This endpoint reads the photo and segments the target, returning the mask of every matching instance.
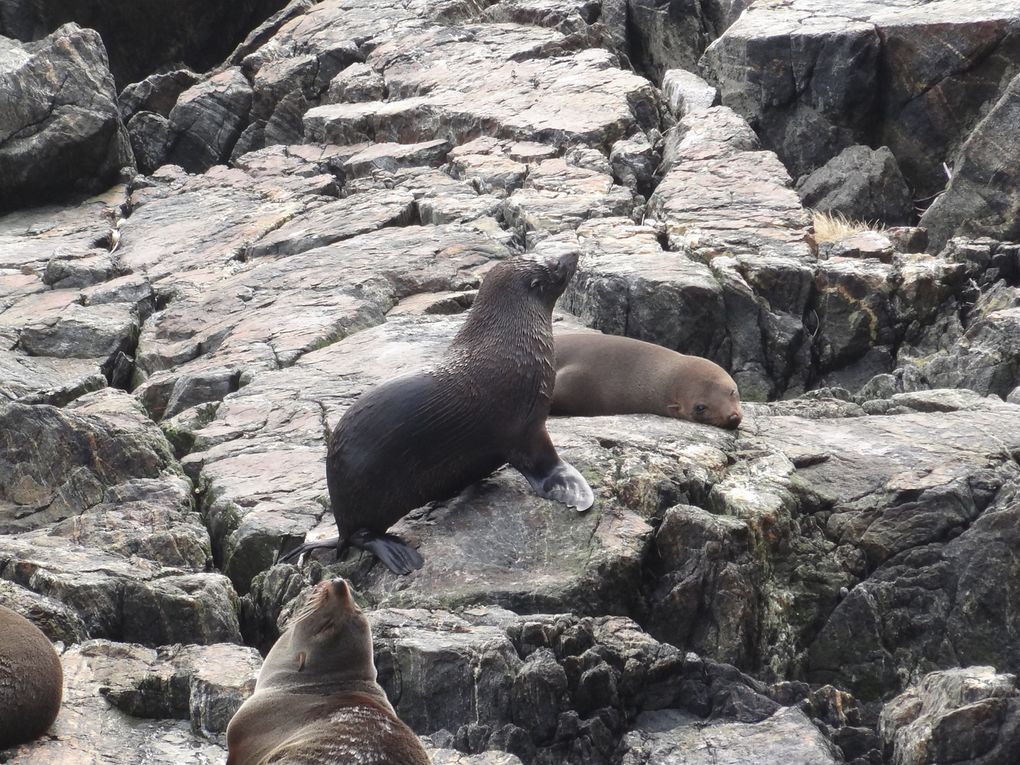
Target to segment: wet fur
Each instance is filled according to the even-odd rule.
[[[28,620],[12,610],[0,605],[0,750],[37,738],[48,730],[58,715],[62,699],[63,679],[61,662],[48,638]]]

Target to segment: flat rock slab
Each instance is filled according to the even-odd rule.
[[[383,74],[389,97],[388,101],[327,105],[311,108],[304,116],[306,140],[351,143],[362,141],[425,141],[447,136],[460,144],[482,133],[498,137],[541,141],[561,146],[577,143],[608,147],[614,141],[638,129],[648,130],[657,118],[657,91],[644,79],[619,69],[613,55],[598,49],[570,52],[571,44],[561,33],[522,26],[496,24],[432,29],[397,36],[374,49],[365,62]],[[504,83],[498,90],[491,87],[492,81]]]
[[[155,652],[136,646],[111,644],[104,641],[91,641],[69,649],[62,657],[64,677],[64,694],[61,710],[48,735],[5,753],[6,762],[18,765],[90,765],[111,762],[139,765],[155,762],[186,762],[198,765],[212,765],[223,762],[226,754],[225,745],[194,734],[185,714],[179,719],[142,719],[124,712],[108,701],[111,684],[125,683],[118,673],[137,671],[155,657]],[[152,673],[148,692],[169,702],[175,684],[166,673]],[[206,657],[213,662],[225,658],[211,653]],[[189,677],[183,677],[184,688],[188,689]],[[233,646],[236,651],[251,650]]]
[[[794,765],[834,765],[844,760],[802,711],[795,709],[782,709],[768,719],[755,723],[731,722],[708,724],[690,715],[669,710],[645,713],[637,718],[635,730],[624,737],[622,765],[765,765],[778,762]]]

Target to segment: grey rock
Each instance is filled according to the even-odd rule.
[[[635,730],[627,734],[623,742],[623,755],[620,761],[623,765],[682,762],[694,765],[765,765],[776,761],[798,765],[836,765],[844,760],[803,713],[795,709],[783,709],[764,721],[753,723],[718,723],[706,725],[696,718],[673,710],[645,713],[637,718]]]
[[[793,3],[752,5],[707,49],[701,65],[706,78],[719,88],[722,102],[744,116],[756,129],[767,147],[777,152],[795,178],[813,171],[850,145],[872,141],[890,148],[916,198],[929,197],[945,184],[943,165],[992,102],[1000,97],[1003,79],[1014,76],[1020,63],[1020,54],[1015,35],[1017,20],[1009,7],[997,2],[981,3],[962,16],[958,5],[947,0],[881,3],[853,0],[836,8],[820,7],[811,0],[797,0]],[[883,115],[876,125],[873,114]]]
[[[331,80],[326,94],[323,100],[323,104],[370,102],[384,100],[386,89],[385,82],[382,76],[372,68],[362,62],[355,62],[346,67]]]
[[[718,94],[715,88],[693,72],[685,69],[668,69],[663,73],[661,85],[664,100],[675,118],[679,120],[691,113],[707,110],[715,104]]]
[[[711,23],[706,14],[707,3],[672,0],[666,3],[658,3],[651,0],[630,0],[627,7],[627,19],[632,37],[628,49],[635,66],[656,83],[662,83],[666,70],[677,69],[694,70],[703,51],[714,36]]]
[[[399,168],[419,166],[437,167],[443,164],[452,146],[447,140],[436,140],[413,144],[382,143],[373,145],[364,149],[353,156],[344,163],[343,168],[348,177],[359,177],[371,174],[375,171],[393,172]]]
[[[1020,132],[1016,127],[1020,119],[1020,75],[1016,75],[991,109],[974,128],[952,159],[953,174],[945,193],[936,199],[921,218],[921,225],[928,229],[930,250],[938,252],[952,236],[991,236],[1002,241],[1020,239],[1020,198],[1016,189],[1020,186],[1020,173],[1014,163],[1003,160],[1020,150]]]
[[[696,111],[683,117],[678,124],[666,132],[664,139],[662,172],[669,172],[677,163],[693,160],[715,159],[745,151],[756,151],[761,148],[759,140],[743,118],[727,107],[718,106]]]
[[[140,656],[149,656],[148,649],[95,641],[80,646],[73,647],[62,656],[65,684],[62,709],[48,736],[4,753],[8,763],[19,765],[80,765],[83,761],[94,762],[108,761],[136,765],[154,762],[187,762],[199,765],[213,765],[224,762],[225,746],[195,735],[185,715],[179,720],[135,718],[113,706],[98,690],[102,683],[118,682],[121,671],[144,674],[146,663]],[[163,693],[171,690],[163,686]]]
[[[153,74],[140,81],[127,86],[118,95],[118,104],[122,118],[126,124],[136,113],[144,111],[168,117],[180,94],[197,83],[200,79],[199,75],[187,69],[180,69],[168,72]]]
[[[177,164],[192,172],[200,172],[227,159],[248,119],[253,97],[252,87],[237,68],[230,68],[193,86],[182,93],[168,116],[171,135],[167,161]]]
[[[165,163],[172,143],[172,126],[165,116],[150,111],[138,111],[128,120],[127,127],[132,149],[139,172],[149,175]]]
[[[874,151],[867,146],[855,145],[845,149],[822,166],[797,182],[797,191],[805,207],[832,214],[838,213],[854,220],[876,221],[886,224],[905,224],[910,222],[914,213],[910,191],[891,151],[885,145]]]
[[[828,258],[873,258],[886,263],[892,262],[894,250],[892,241],[881,232],[868,230],[860,232],[838,240],[832,243],[828,253]]]
[[[0,210],[26,206],[49,198],[99,190],[113,183],[123,168],[133,166],[129,137],[119,115],[115,91],[103,44],[97,32],[68,23],[39,41],[24,44],[0,37],[0,91],[10,95],[0,116]]]
[[[963,761],[984,765],[1012,762],[1020,755],[1020,695],[1013,675],[999,674],[990,666],[973,666],[929,673],[882,708],[879,729],[891,763],[898,765],[918,765],[922,763]]]
[[[342,143],[423,140],[445,137],[456,144],[476,137],[485,123],[486,133],[519,140],[540,140],[560,146],[582,142],[607,145],[637,129],[649,129],[657,119],[658,94],[644,79],[618,69],[610,52],[592,49],[571,53],[561,33],[511,25],[480,26],[456,40],[447,40],[445,32],[435,30],[398,35],[374,49],[366,62],[385,76],[389,97],[387,102],[324,105],[309,110],[304,117],[306,140]],[[418,59],[425,51],[442,49],[442,57],[426,58],[428,65],[420,65]],[[491,77],[498,76],[506,85],[496,90],[491,87]],[[509,70],[512,76],[493,74]]]
[[[99,0],[87,3],[59,0],[42,4],[13,0],[5,4],[0,33],[23,40],[37,39],[66,21],[75,21],[83,27],[95,29],[102,38],[110,59],[110,65],[120,89],[155,72],[173,71],[181,67],[182,62],[196,71],[205,71],[219,64],[250,28],[285,4],[283,0],[241,0],[237,2],[194,2],[172,7],[156,4],[127,9],[114,2]]]
[[[587,220],[615,216],[629,217],[636,203],[631,189],[616,185],[610,173],[569,164],[566,159],[548,159],[531,168],[523,187],[509,196],[504,207],[508,225],[531,247],[549,236],[576,229],[580,223]],[[600,155],[603,164],[608,165],[604,157]]]
[[[101,502],[107,488],[133,478],[157,478],[173,469],[173,458],[167,442],[130,397],[120,392],[97,392],[79,400],[79,408],[73,409],[0,403],[0,418],[4,435],[0,473],[3,477],[3,527],[5,532],[33,529],[75,515]]]
[[[618,141],[613,145],[609,158],[614,177],[619,184],[626,186],[636,193],[646,196],[651,190],[654,174],[658,165],[658,160],[648,139],[640,134],[635,138]]]
[[[22,329],[19,339],[19,347],[32,355],[71,358],[101,359],[104,364],[119,352],[133,353],[139,332],[140,320],[135,307],[129,304],[113,303],[85,306],[73,302],[60,312],[59,316],[37,324],[28,324]]]
[[[84,623],[75,611],[57,600],[39,595],[10,581],[0,579],[0,603],[24,616],[42,631],[51,642],[61,642],[67,645],[84,641],[89,637]]]
[[[94,250],[83,257],[72,256],[68,257],[54,257],[47,263],[41,278],[43,283],[58,289],[66,289],[78,287],[85,287],[104,282],[119,274],[119,269],[111,255],[101,250]]]

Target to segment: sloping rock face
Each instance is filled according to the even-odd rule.
[[[1016,163],[1011,160],[1020,148],[1020,76],[1017,76],[960,148],[953,159],[954,174],[946,190],[923,215],[921,221],[928,229],[932,249],[940,249],[953,235],[987,236],[1001,240],[1017,240],[1020,236],[1020,202],[1017,190],[1020,185]]]
[[[206,0],[189,0],[168,5],[147,0],[126,5],[108,0],[59,0],[55,2],[37,3],[26,0],[7,0],[0,8],[0,35],[26,41],[38,39],[68,21],[98,31],[109,53],[111,69],[120,87],[144,77],[165,66],[182,62],[200,71],[215,66],[249,30],[285,4],[284,0],[243,0],[239,2],[210,2]]]
[[[121,169],[134,166],[130,144],[117,107],[116,93],[101,38],[95,31],[67,23],[39,42],[23,44],[0,36],[0,91],[5,95],[0,113],[0,211],[80,192],[102,190],[116,179]]]
[[[932,196],[946,184],[942,165],[962,143],[989,105],[999,99],[1003,85],[1020,70],[1020,21],[1011,3],[989,0],[963,4],[949,0],[877,3],[855,0],[835,6],[810,0],[756,3],[709,47],[701,64],[710,80],[719,88],[722,102],[749,120],[768,148],[774,149],[795,178],[811,172],[853,143],[890,147],[917,199]]]
[[[0,755],[7,762],[222,763],[226,722],[251,691],[261,660],[317,582],[338,575],[350,581],[373,626],[379,679],[401,717],[422,737],[437,764],[646,765],[673,762],[1011,762],[1016,752],[1020,552],[1020,244],[958,236],[949,215],[957,198],[987,170],[1003,182],[981,208],[1009,210],[1008,155],[996,166],[988,142],[1009,136],[1010,79],[1013,14],[988,1],[965,13],[942,2],[833,10],[805,3],[666,4],[541,0],[488,3],[298,0],[266,20],[210,72],[174,66],[124,87],[118,107],[143,174],[65,206],[29,207],[0,216],[0,602],[29,615],[60,648],[68,681],[65,706],[50,736]],[[397,578],[367,554],[320,551],[295,566],[276,561],[300,542],[335,535],[324,473],[327,436],[348,407],[376,383],[436,363],[463,321],[487,272],[506,257],[577,250],[580,264],[554,315],[555,333],[587,329],[627,335],[716,360],[738,380],[746,410],[736,432],[647,415],[549,420],[552,442],[592,485],[597,502],[583,514],[535,496],[519,473],[506,466],[455,496],[412,511],[393,528],[424,555],[422,569]],[[900,150],[928,140],[920,128],[896,143],[872,111],[900,90],[919,55],[922,89],[899,112],[921,116],[967,88],[989,108],[931,133],[924,163],[962,143],[938,253],[924,254],[925,231],[909,227],[822,243],[796,189],[789,153],[825,160],[848,145],[891,168],[886,143],[911,184],[919,177]],[[817,109],[830,126],[775,144],[769,118]],[[747,59],[716,90],[687,68],[725,27],[704,61]],[[753,76],[790,87],[790,101],[770,96],[749,125],[743,107],[761,90]],[[852,105],[867,90],[870,107],[852,125],[818,103]],[[868,199],[873,175],[832,190]],[[663,70],[663,88],[628,69],[628,55],[645,71]],[[956,46],[937,55],[932,34]]]

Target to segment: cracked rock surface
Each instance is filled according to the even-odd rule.
[[[19,186],[47,179],[47,154],[17,126],[0,133],[0,169],[9,150],[35,170],[0,178],[0,603],[29,616],[60,649],[66,680],[64,707],[49,735],[0,755],[9,764],[223,762],[226,723],[252,690],[263,656],[320,579],[345,576],[371,620],[380,685],[438,763],[481,765],[1012,763],[1019,754],[1020,597],[1020,245],[1015,240],[1014,142],[1020,17],[1006,1],[687,2],[300,0],[239,6],[234,51],[203,49],[124,75],[116,36],[100,29],[121,88],[119,103],[97,33],[71,25],[28,44],[0,37],[0,78],[60,75],[72,54],[91,59],[66,80],[99,83],[79,99],[110,116],[101,162],[52,189]],[[276,563],[295,544],[336,534],[324,476],[327,434],[359,395],[387,378],[434,364],[461,325],[489,268],[502,259],[569,248],[581,253],[576,274],[555,309],[554,332],[593,330],[633,337],[715,360],[738,381],[746,416],[736,432],[650,415],[549,419],[553,444],[593,487],[597,502],[584,514],[540,498],[507,466],[455,496],[412,511],[393,528],[425,557],[422,569],[398,578],[367,554],[318,551],[298,566]],[[824,236],[806,206],[815,199],[906,226]],[[35,26],[24,2],[0,7],[0,33]],[[76,136],[52,150],[91,157]],[[106,172],[135,162],[129,179]]]

